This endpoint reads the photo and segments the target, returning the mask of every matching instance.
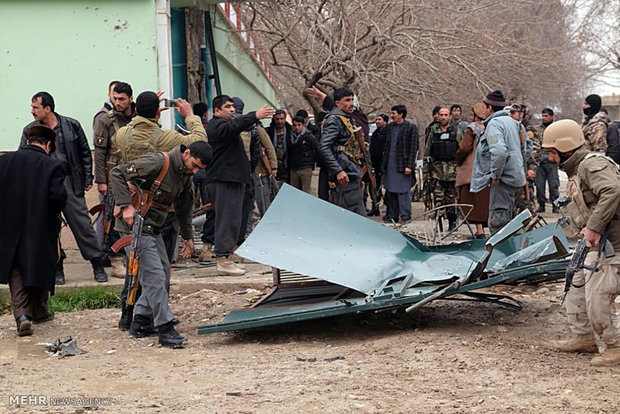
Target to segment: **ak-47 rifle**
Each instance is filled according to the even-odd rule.
[[[377,191],[378,188],[369,152],[366,145],[363,132],[360,126],[354,129],[354,136],[360,148],[361,152],[362,158],[365,164],[362,168],[362,174],[368,174],[370,185],[369,193],[371,197],[373,210],[378,210]]]
[[[571,287],[580,288],[586,284],[576,285],[573,282],[574,275],[582,269],[590,271],[590,275],[597,271],[598,266],[602,252],[605,258],[609,258],[615,256],[615,251],[608,238],[609,233],[611,226],[608,224],[599,242],[598,253],[594,266],[590,266],[585,264],[586,257],[590,250],[586,243],[585,236],[581,237],[576,244],[574,250],[573,254],[570,260],[565,273],[565,282],[564,291],[560,299],[560,303],[563,303]],[[565,206],[572,201],[570,197],[562,196],[555,200],[553,203],[556,208],[560,208]],[[567,218],[563,216],[558,222],[561,227],[565,225]]]
[[[102,221],[103,239],[101,248],[104,253],[107,253],[110,248],[110,232],[114,218],[114,198],[111,186],[108,186],[107,191],[101,204],[99,204],[92,207],[88,212],[93,216],[99,213],[103,215]]]
[[[199,206],[201,207],[195,208],[192,212],[192,218],[194,218],[212,210],[213,206],[212,207],[212,203],[206,203],[206,204]]]
[[[269,159],[266,153],[265,149],[261,144],[260,149],[260,156],[261,160],[264,165],[269,178],[272,200],[276,196],[279,190],[276,180],[272,173],[273,171],[270,164]]]
[[[425,207],[425,211],[430,211],[435,208],[434,197],[434,185],[435,183],[433,179],[431,178],[424,179],[424,173],[422,173],[422,180],[424,181],[423,190],[423,202]],[[427,157],[426,160],[427,163],[432,163],[432,159],[429,157]],[[432,174],[428,173],[428,177]]]
[[[136,208],[134,215],[131,234],[120,238],[111,248],[116,254],[125,247],[130,245],[129,257],[127,269],[127,273],[129,277],[129,291],[127,301],[127,306],[133,306],[136,300],[138,291],[140,286],[138,277],[140,261],[140,252],[139,248],[144,220],[142,213],[142,208],[146,202],[141,189],[137,184],[136,187],[140,193],[140,208]]]

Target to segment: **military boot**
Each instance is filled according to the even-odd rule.
[[[175,348],[182,348],[184,343],[186,342],[186,338],[180,335],[174,328],[172,321],[165,324],[157,327],[157,331],[159,335],[159,344],[166,347]]]
[[[153,324],[153,320],[151,318],[140,315],[135,315],[131,324],[130,334],[136,338],[140,338],[144,337],[153,336],[157,333]]]
[[[129,306],[124,301],[122,304],[122,310],[121,317],[119,321],[118,326],[122,331],[126,331],[130,330],[132,324],[133,316],[133,306]]]
[[[218,275],[224,275],[222,276],[230,275],[234,275],[238,276],[246,273],[246,271],[240,268],[232,261],[227,257],[218,257],[216,263],[217,271]]]
[[[615,344],[609,345],[605,351],[601,355],[594,357],[591,361],[591,365],[596,366],[603,367],[620,365],[620,342],[616,342]]]
[[[557,351],[564,352],[592,353],[598,353],[598,347],[594,337],[593,332],[588,334],[584,334],[578,335],[571,339],[566,340],[552,341],[552,345]]]
[[[103,283],[108,281],[108,277],[105,271],[103,266],[102,259],[100,258],[95,258],[90,261],[93,269],[94,277],[95,280],[100,283]]]
[[[456,215],[448,215],[449,226],[448,227],[448,232],[450,232],[456,229],[456,225],[457,219]]]
[[[210,261],[212,258],[212,246],[214,246],[210,243],[203,243],[203,245],[201,253],[198,259],[200,261],[198,262],[203,262]]]

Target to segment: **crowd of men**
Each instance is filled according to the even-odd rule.
[[[469,220],[476,225],[476,238],[485,238],[484,226],[493,234],[510,221],[519,210],[529,208],[534,213],[545,212],[548,200],[552,212],[557,213],[558,167],[577,180],[568,190],[588,217],[571,217],[590,247],[598,246],[603,238],[620,243],[615,230],[620,202],[620,173],[612,158],[620,156],[617,126],[610,126],[598,95],[588,95],[583,105],[585,120],[581,128],[573,121],[555,121],[552,108],[541,110],[541,125],[531,125],[531,112],[523,105],[508,105],[501,91],[495,90],[473,105],[466,121],[460,105],[434,107],[433,120],[421,135],[404,105],[392,105],[390,113],[376,116],[374,132],[353,91],[345,86],[328,96],[317,88],[306,89],[306,94],[324,109],[312,122],[307,111],[301,109],[289,120],[287,112],[265,106],[246,114],[242,98],[219,95],[212,100],[213,118],[207,119],[208,107],[202,103],[191,106],[185,99],[164,100],[160,93],[144,91],[134,100],[131,85],[116,80],[109,85],[108,100],[93,118],[94,168],[86,136],[79,122],[56,112],[54,98],[44,91],[31,98],[31,112],[35,120],[24,128],[19,151],[0,157],[1,195],[18,194],[21,202],[2,207],[3,249],[0,258],[0,282],[10,284],[18,335],[32,335],[32,323],[46,322],[55,316],[46,307],[48,293],[65,282],[58,236],[61,212],[75,237],[83,257],[91,262],[95,280],[107,282],[104,266],[109,258],[115,275],[125,278],[119,327],[137,337],[157,335],[162,346],[181,348],[186,340],[173,328],[178,322],[169,306],[170,265],[178,251],[179,235],[183,241],[180,256],[188,259],[194,252],[192,214],[199,193],[201,207],[206,213],[202,234],[203,247],[199,260],[215,258],[218,275],[244,275],[244,262],[233,253],[253,228],[253,211],[263,216],[283,182],[310,194],[313,170],[319,167],[318,196],[362,216],[378,215],[381,197],[386,207],[384,222],[406,222],[412,219],[412,187],[421,179],[427,208],[446,220],[449,232],[457,226],[457,203],[470,205]],[[595,335],[606,343],[606,351],[591,362],[595,365],[620,364],[620,333],[613,323],[613,304],[605,304],[603,299],[620,291],[617,259],[603,262],[593,249],[587,260],[600,265],[571,291],[567,304],[571,326],[578,337],[554,344],[561,351],[598,352]],[[84,197],[95,181],[104,208],[94,231]],[[162,129],[158,121],[163,110],[176,110],[186,123],[183,132]],[[27,217],[27,227],[15,227],[15,217]],[[16,173],[24,186],[16,189]],[[272,120],[266,129],[260,120]],[[587,277],[600,280],[587,284]],[[109,249],[115,243],[124,249]],[[140,255],[139,270],[134,268]]]

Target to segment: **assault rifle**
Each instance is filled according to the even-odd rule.
[[[275,198],[279,190],[276,180],[272,173],[273,171],[270,164],[269,160],[264,147],[261,144],[260,149],[260,158],[264,165],[268,175],[270,184],[271,192],[271,199]]]
[[[372,203],[372,211],[378,210],[378,200],[377,192],[378,188],[369,152],[366,145],[363,132],[360,126],[354,129],[354,136],[360,148],[361,154],[365,164],[362,168],[362,173],[368,175],[370,186],[369,193],[371,197]]]
[[[206,204],[199,206],[201,207],[195,208],[192,212],[192,217],[194,218],[212,210],[212,207],[213,209],[212,203],[206,203]]]
[[[139,185],[135,185],[140,193],[140,208],[136,208],[134,215],[131,234],[120,238],[111,248],[116,254],[125,247],[130,245],[129,258],[127,269],[127,273],[129,277],[129,291],[127,301],[127,306],[133,306],[137,298],[137,294],[140,287],[138,275],[140,263],[140,253],[139,246],[141,238],[144,221],[142,210],[146,200],[143,196],[143,193]]]
[[[563,303],[567,294],[571,287],[580,288],[586,284],[577,285],[573,284],[573,279],[575,274],[582,269],[590,271],[590,275],[597,271],[601,252],[602,252],[605,258],[609,258],[615,255],[614,249],[608,239],[608,235],[610,230],[610,224],[608,224],[599,242],[598,253],[594,266],[590,266],[585,264],[586,257],[590,250],[585,241],[585,236],[580,238],[575,246],[573,254],[566,270],[564,291],[560,299],[560,303]],[[570,197],[562,196],[554,201],[555,207],[559,208],[564,206],[571,202]],[[562,227],[565,223],[566,217],[562,217],[559,222]]]
[[[110,233],[112,225],[114,221],[114,198],[111,186],[108,186],[107,191],[102,203],[92,207],[89,211],[90,214],[94,216],[98,213],[103,215],[102,223],[103,239],[101,248],[104,253],[107,253],[110,248]]]
[[[434,195],[434,189],[435,181],[431,178],[424,180],[424,173],[422,173],[422,180],[424,181],[423,190],[423,202],[425,207],[425,211],[430,211],[435,208]],[[428,156],[424,162],[431,163],[432,159]],[[431,175],[429,172],[428,174],[430,177]]]

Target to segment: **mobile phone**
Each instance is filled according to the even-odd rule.
[[[168,107],[173,108],[171,107],[176,107],[176,104],[174,100],[168,99],[166,99],[162,102],[164,102],[164,107]]]

